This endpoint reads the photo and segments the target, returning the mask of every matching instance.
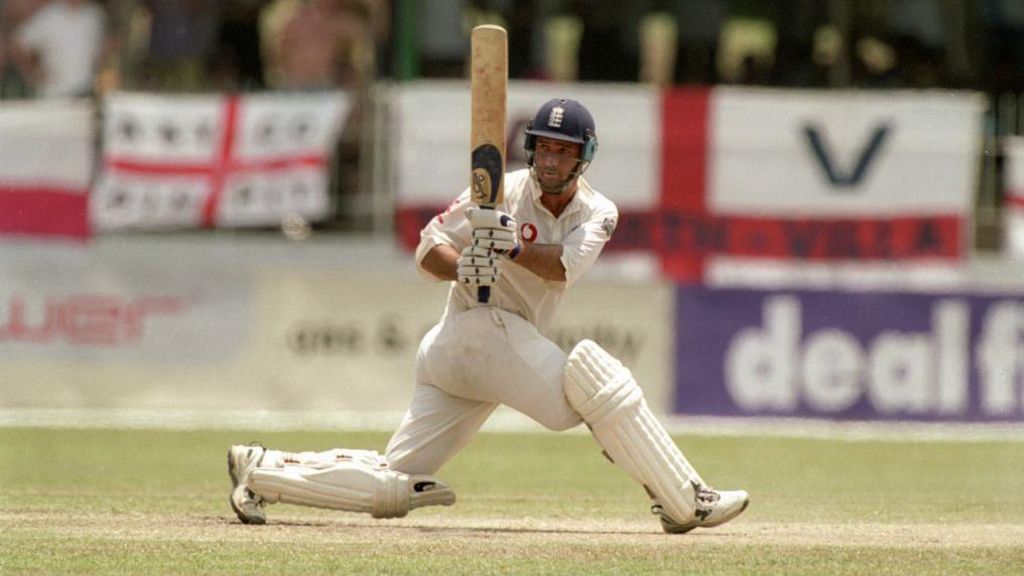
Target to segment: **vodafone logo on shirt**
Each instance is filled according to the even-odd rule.
[[[523,223],[520,227],[520,238],[524,241],[531,243],[535,242],[538,235],[538,231],[535,225],[531,223]]]

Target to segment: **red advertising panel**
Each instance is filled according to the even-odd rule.
[[[88,215],[88,194],[93,172],[95,130],[92,109],[86,102],[32,103],[6,104],[0,108],[0,234],[21,237],[86,239],[90,234]]]

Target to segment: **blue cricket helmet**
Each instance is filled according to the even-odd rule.
[[[581,164],[576,174],[581,174],[592,160],[597,148],[596,126],[592,115],[579,101],[569,99],[557,98],[548,101],[542,105],[526,128],[524,146],[529,163],[532,167],[537,137],[544,137],[581,144]]]

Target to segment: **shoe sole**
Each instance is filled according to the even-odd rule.
[[[257,517],[254,518],[247,515],[236,505],[234,497],[235,492],[239,487],[239,481],[235,473],[235,464],[232,455],[232,450],[230,447],[227,454],[227,460],[229,475],[232,481],[232,491],[229,497],[229,502],[233,510],[242,523],[247,524],[261,525],[265,523],[265,519]]]

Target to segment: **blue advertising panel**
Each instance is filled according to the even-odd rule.
[[[674,412],[681,414],[740,416],[786,416],[865,420],[972,421],[1024,421],[1024,293],[928,293],[726,289],[687,285],[677,287],[676,352]]]

